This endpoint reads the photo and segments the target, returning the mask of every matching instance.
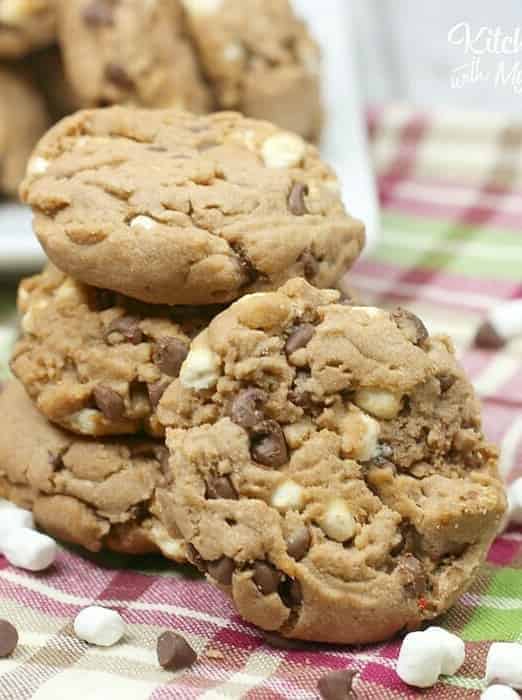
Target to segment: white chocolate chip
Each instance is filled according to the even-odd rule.
[[[355,392],[354,402],[362,409],[376,417],[387,420],[391,419],[397,416],[402,407],[402,396],[388,391],[375,388],[361,388]]]
[[[433,626],[422,632],[416,632],[406,635],[402,644],[396,668],[398,676],[406,683],[413,686],[424,688],[433,686],[437,681],[440,675],[454,675],[465,661],[465,644],[460,638],[439,627]]]
[[[328,505],[325,512],[318,522],[320,526],[327,536],[336,541],[340,542],[344,542],[350,539],[355,535],[356,529],[356,522],[351,512],[344,501],[339,498],[331,501]]]
[[[50,164],[48,160],[38,156],[33,156],[29,161],[27,168],[27,175],[40,175],[45,173],[48,169]]]
[[[206,335],[204,331],[196,340],[182,366],[179,377],[181,383],[184,387],[197,390],[201,390],[211,388],[215,386],[219,377],[219,373],[220,361],[217,355],[207,346],[205,341]]]
[[[2,551],[4,542],[7,536],[13,531],[20,528],[34,529],[34,521],[32,513],[27,510],[19,508],[10,502],[0,499],[0,551]]]
[[[28,311],[24,315],[21,321],[21,326],[23,331],[30,334],[35,332],[35,322],[39,311],[40,311],[48,307],[48,303],[46,300],[40,300],[29,307]]]
[[[485,680],[487,684],[497,683],[504,684],[516,689],[522,689],[522,644],[518,643],[508,643],[498,642],[491,645],[488,654],[486,664],[486,673]]]
[[[182,3],[188,13],[194,16],[202,16],[214,14],[219,10],[224,0],[182,0]]]
[[[508,686],[499,684],[495,684],[488,687],[481,695],[479,700],[520,700],[520,695],[514,690]]]
[[[372,318],[381,316],[385,315],[382,309],[377,308],[379,307],[363,306],[353,306],[349,308],[353,311],[357,311],[362,312]]]
[[[356,408],[350,411],[341,423],[341,448],[344,454],[353,459],[363,461],[368,461],[372,459],[376,456],[378,449],[378,440],[380,432],[380,424],[370,416]]]
[[[33,571],[40,571],[46,569],[54,562],[57,551],[57,546],[54,540],[46,535],[40,533],[26,527],[21,527],[13,530],[5,536],[2,548],[3,553],[7,560],[14,566]]]
[[[91,606],[82,610],[76,617],[74,623],[74,631],[77,637],[93,645],[107,647],[112,646],[118,642],[123,637],[125,630],[125,625],[119,613],[113,610],[99,606]]]
[[[70,279],[66,279],[58,288],[55,292],[54,296],[60,300],[67,300],[76,301],[80,304],[83,299],[83,295],[78,285],[74,280]]]
[[[157,223],[155,220],[150,217],[143,215],[138,215],[130,221],[130,226],[133,228],[139,227],[148,230],[150,230],[156,227]]]
[[[309,421],[303,421],[286,425],[283,430],[287,444],[292,449],[298,449],[305,441],[312,432],[313,432],[314,428],[313,424]]]
[[[304,157],[306,150],[306,146],[304,140],[295,134],[288,132],[281,132],[267,139],[262,146],[262,155],[265,165],[270,168],[291,168],[300,164]]]
[[[30,298],[30,295],[25,288],[21,285],[20,285],[18,289],[18,306],[24,310],[27,306],[28,302]]]
[[[184,541],[180,539],[176,539],[170,536],[164,525],[158,520],[154,518],[153,523],[148,533],[150,538],[167,558],[182,563],[186,561],[186,545]]]
[[[301,510],[303,503],[303,488],[293,480],[287,480],[278,485],[271,497],[271,505],[281,511],[294,510]]]
[[[245,54],[243,46],[239,41],[235,41],[230,43],[224,48],[223,52],[223,56],[226,61],[231,62],[235,62],[243,59]]]
[[[438,642],[442,651],[441,666],[441,673],[444,675],[454,675],[462,665],[465,659],[465,643],[461,638],[440,627],[432,626],[425,629],[425,634],[431,634]]]
[[[94,409],[84,409],[70,416],[71,426],[75,432],[85,435],[91,435],[95,434],[98,421],[100,417],[100,412]]]

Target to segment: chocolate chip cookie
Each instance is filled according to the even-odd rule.
[[[11,195],[15,195],[19,184],[23,177],[28,159],[36,143],[48,127],[49,120],[43,98],[39,95],[30,82],[20,72],[13,69],[0,68],[0,192]]]
[[[200,117],[171,110],[146,111],[116,107],[108,109],[80,112],[57,125],[39,142],[21,189],[24,200],[35,210],[34,228],[49,257],[62,270],[85,283],[114,290],[146,302],[174,304],[209,304],[230,301],[245,293],[275,288],[292,276],[304,276],[319,287],[333,285],[358,256],[364,243],[364,225],[346,214],[335,175],[321,160],[317,149],[290,132],[282,131],[269,123],[246,119],[238,114],[225,112]]]
[[[141,0],[76,0],[72,2],[64,0],[59,4],[59,37],[68,77],[82,106],[100,106],[112,104],[131,104],[150,107],[176,107],[198,112],[209,112],[212,107],[211,93],[201,75],[194,51],[184,32],[182,9],[176,0],[157,0],[145,2]]]
[[[189,31],[196,44],[205,73],[214,90],[218,104],[223,109],[235,109],[251,117],[273,121],[281,127],[295,131],[311,141],[319,137],[322,116],[319,79],[320,67],[320,52],[304,24],[295,15],[288,0],[182,0],[186,12]]]
[[[0,0],[0,58],[5,59],[19,58],[38,48],[50,45],[56,37],[56,0]]]
[[[391,312],[339,303],[339,292],[315,289],[302,280],[292,280],[276,292],[246,296],[214,319],[195,341],[177,379],[163,396],[158,415],[165,424],[175,491],[160,489],[157,499],[189,544],[188,557],[231,596],[240,614],[248,621],[284,637],[338,643],[366,643],[386,639],[402,629],[413,629],[444,612],[471,583],[497,530],[505,508],[505,495],[497,470],[497,452],[481,432],[479,405],[470,385],[457,363],[448,337],[431,337],[420,319],[402,308]]]
[[[23,334],[14,349],[11,365],[13,372],[21,381],[41,412],[50,420],[75,433],[92,436],[138,433],[142,428],[153,435],[162,435],[162,428],[156,418],[156,409],[163,391],[178,374],[189,349],[190,339],[210,320],[213,309],[154,307],[145,305],[105,290],[96,289],[76,282],[50,265],[44,273],[21,283],[19,291],[19,308],[22,315],[21,326]]]
[[[131,554],[159,551],[177,561],[185,560],[185,546],[182,540],[167,533],[159,518],[161,510],[155,499],[156,490],[169,484],[165,471],[165,447],[160,443],[130,438],[110,441],[91,441],[73,436],[51,425],[35,408],[18,382],[12,380],[0,390],[0,411],[3,417],[0,445],[0,495],[32,510],[37,523],[54,537],[97,551],[103,548]]]

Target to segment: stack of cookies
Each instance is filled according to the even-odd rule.
[[[94,0],[0,0],[0,159],[3,163],[0,179],[0,191],[13,196],[24,171],[28,153],[49,125],[49,120],[56,120],[80,108],[120,104],[157,108],[179,108],[206,114],[216,109],[236,109],[251,117],[270,120],[311,140],[319,139],[322,120],[319,73],[319,51],[306,26],[295,16],[289,0]]]
[[[332,289],[359,254],[364,243],[363,225],[345,213],[335,175],[300,136],[229,112],[199,117],[176,111],[145,111],[117,107],[79,113],[62,121],[43,138],[31,159],[21,195],[33,207],[35,231],[52,262],[42,274],[21,284],[19,298],[23,334],[14,351],[11,368],[25,388],[13,381],[0,397],[5,422],[0,457],[2,495],[33,509],[37,522],[54,535],[96,550],[102,547],[135,553],[158,549],[175,561],[187,559],[230,596],[243,619],[285,638],[359,644],[384,639],[404,628],[413,629],[447,609],[472,581],[499,526],[506,504],[495,451],[481,432],[479,405],[446,336],[431,337],[420,319],[402,308],[389,311],[355,304]]]

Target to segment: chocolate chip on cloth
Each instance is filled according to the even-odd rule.
[[[317,287],[334,286],[360,253],[364,242],[364,225],[346,214],[339,192],[339,184],[332,170],[321,161],[318,150],[296,135],[281,130],[271,124],[224,112],[200,117],[172,110],[143,110],[115,107],[78,113],[59,122],[41,141],[21,189],[24,200],[34,208],[34,228],[48,255],[57,267],[76,279],[99,288],[110,289],[151,304],[216,304],[231,301],[246,293],[274,289],[291,277],[304,276]],[[296,209],[291,193],[298,182],[305,187],[301,192],[306,212]]]
[[[211,110],[213,103],[211,94],[200,73],[196,54],[185,34],[181,6],[177,0],[156,0],[150,3],[139,0],[77,0],[70,2],[64,0],[59,3],[58,22],[58,34],[67,74],[81,107],[88,107],[115,104],[129,104],[157,108],[164,107],[185,109],[195,112],[206,112]]]
[[[96,551],[103,548],[130,554],[141,554],[160,551],[166,556],[177,561],[185,561],[186,548],[179,534],[169,534],[164,524],[162,507],[156,498],[157,489],[167,487],[168,479],[162,463],[165,449],[161,443],[135,438],[93,441],[77,437],[53,426],[36,409],[18,382],[10,380],[0,394],[0,411],[3,417],[0,445],[0,496],[31,510],[38,525],[54,537]]]
[[[50,45],[56,37],[56,6],[57,0],[0,0],[0,59],[18,59],[35,50]]]
[[[207,78],[214,87],[218,105],[222,109],[237,109],[248,116],[272,121],[282,127],[298,133],[308,140],[317,140],[320,134],[322,115],[320,92],[320,51],[303,22],[297,18],[289,0],[215,0],[204,2],[197,0],[181,0],[186,12],[188,33],[195,42]]]
[[[386,639],[402,629],[414,629],[445,611],[470,584],[484,558],[505,510],[505,495],[497,471],[497,451],[481,434],[479,406],[469,383],[456,362],[451,342],[444,336],[428,336],[408,314],[340,303],[339,292],[315,289],[301,279],[290,281],[277,292],[246,296],[224,311],[195,339],[178,377],[165,392],[157,416],[168,428],[169,467],[176,491],[159,490],[158,498],[190,546],[191,557],[210,579],[230,595],[238,611],[248,621],[285,638],[337,643],[366,643]],[[227,484],[227,489],[217,490],[215,483]]]
[[[4,67],[0,68],[0,193],[15,196],[19,185],[25,173],[26,166],[35,144],[49,126],[49,117],[43,99],[24,74],[14,69]]]
[[[14,348],[11,367],[39,408],[48,419],[75,433],[93,436],[137,433],[142,429],[155,436],[162,436],[163,430],[156,417],[156,409],[162,394],[179,372],[188,351],[191,337],[205,326],[209,311],[200,314],[197,309],[178,323],[172,320],[173,310],[167,307],[152,307],[78,283],[49,265],[43,273],[22,282],[19,292],[19,306],[23,335]]]
[[[17,647],[18,641],[18,633],[15,627],[11,623],[6,620],[0,620],[0,658],[5,658],[11,655]]]
[[[166,670],[177,671],[189,667],[194,664],[197,659],[197,654],[188,643],[181,635],[170,631],[167,631],[160,635],[157,641],[157,654],[159,665]]]

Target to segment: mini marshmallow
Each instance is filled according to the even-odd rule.
[[[27,175],[39,175],[44,174],[48,170],[49,166],[49,161],[41,157],[37,156],[33,156],[29,161],[27,168]]]
[[[82,610],[75,619],[74,624],[74,631],[77,637],[93,645],[107,647],[112,646],[118,642],[123,637],[125,630],[125,625],[120,615],[116,611],[106,608],[98,606],[91,606]]]
[[[356,529],[356,522],[351,512],[345,502],[341,499],[334,499],[327,507],[319,522],[321,528],[327,536],[336,541],[340,542],[344,542],[350,539],[355,535]]]
[[[490,311],[487,319],[481,329],[483,335],[486,329],[490,329],[487,332],[495,334],[498,339],[498,344],[506,341],[518,335],[522,335],[522,299],[518,299],[513,301],[498,305]]]
[[[281,511],[291,510],[301,510],[303,499],[303,490],[301,486],[292,480],[286,480],[277,486],[272,495],[271,500],[271,505]]]
[[[179,377],[182,385],[188,388],[199,390],[207,389],[216,385],[219,377],[219,360],[218,356],[202,343],[198,346],[196,341],[193,347],[182,365]]]
[[[181,563],[186,562],[186,543],[181,539],[176,539],[171,537],[164,525],[154,517],[151,522],[151,526],[148,532],[150,538],[167,558]]]
[[[520,700],[519,694],[514,690],[508,686],[504,685],[495,684],[488,687],[480,696],[480,700]]]
[[[2,551],[5,538],[13,531],[20,528],[24,528],[34,530],[34,520],[31,512],[27,510],[19,508],[8,501],[0,500],[0,551]]]
[[[404,639],[397,664],[397,674],[407,684],[418,687],[430,687],[437,682],[439,675],[454,675],[465,661],[465,644],[460,638],[439,627],[433,626],[422,632],[409,633]]]
[[[361,388],[355,392],[354,402],[362,409],[378,418],[389,420],[397,416],[402,407],[402,397],[389,391],[375,388]]]
[[[508,506],[507,519],[510,524],[522,525],[522,478],[519,478],[512,483],[508,488],[507,496],[508,498]]]
[[[295,134],[288,132],[281,132],[267,139],[262,146],[262,156],[266,166],[270,168],[289,168],[294,167],[300,164],[306,152],[306,145],[303,139]]]
[[[138,215],[130,221],[130,227],[135,228],[142,228],[146,230],[150,230],[154,228],[157,224],[155,220],[150,217],[143,215]]]
[[[517,689],[522,689],[522,644],[516,643],[493,643],[489,650],[486,663],[486,675],[485,680],[487,685],[495,683],[504,684]]]
[[[31,571],[40,571],[49,567],[54,562],[57,552],[57,546],[54,540],[48,536],[25,527],[21,527],[11,531],[4,540],[3,545],[3,553],[11,565]]]
[[[465,659],[465,644],[462,639],[442,628],[435,626],[431,626],[425,630],[424,634],[429,634],[438,639],[441,648],[443,652],[441,664],[441,673],[444,675],[454,675],[462,665]]]

